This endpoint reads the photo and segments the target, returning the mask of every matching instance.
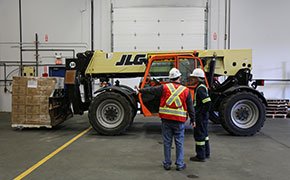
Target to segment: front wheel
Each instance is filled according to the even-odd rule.
[[[116,135],[121,133],[125,131],[129,126],[132,119],[132,108],[128,100],[123,96],[117,93],[113,92],[105,92],[95,97],[90,106],[89,111],[89,121],[92,126],[98,133],[106,135]]]
[[[254,134],[260,131],[264,124],[266,118],[265,114],[265,106],[260,98],[256,95],[250,92],[241,92],[234,94],[225,99],[222,103],[221,110],[221,119],[223,127],[231,134],[235,135],[244,136],[249,136]]]

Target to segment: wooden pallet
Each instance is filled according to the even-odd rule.
[[[280,107],[287,108],[288,106],[288,104],[286,103],[280,104],[282,103],[273,104],[275,103],[268,103],[268,106],[266,107]]]
[[[12,124],[11,127],[14,128],[18,129],[29,128],[44,128],[42,127],[47,128],[52,128],[52,126],[50,125],[42,125],[28,124]]]
[[[288,108],[286,107],[267,107],[266,110],[269,111],[283,111],[287,112],[288,110]]]
[[[274,103],[289,103],[289,99],[267,99],[268,104],[269,103],[273,102]]]
[[[285,118],[287,118],[287,114],[266,114],[266,117],[274,119],[279,118],[287,119]]]
[[[268,106],[266,108],[266,117],[271,118],[282,118],[286,119],[287,118],[288,110],[290,104],[288,99],[267,99]]]
[[[274,110],[270,111],[267,110],[267,114],[283,114],[287,115],[288,111],[272,111]]]

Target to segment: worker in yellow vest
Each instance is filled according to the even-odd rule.
[[[205,74],[203,70],[199,68],[196,68],[192,73],[190,76],[192,83],[196,85],[196,88],[194,94],[194,104],[196,119],[196,125],[194,129],[195,148],[196,152],[196,156],[190,158],[191,161],[205,162],[205,159],[210,157],[210,150],[208,132],[208,127],[209,111],[211,103],[211,100],[209,96],[208,89],[204,83]]]

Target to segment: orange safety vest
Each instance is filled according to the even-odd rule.
[[[187,119],[187,109],[186,100],[189,92],[188,88],[181,85],[179,84],[169,83],[164,85],[163,86],[163,91],[160,102],[159,113],[159,117],[165,119],[177,121],[181,122],[185,122]]]

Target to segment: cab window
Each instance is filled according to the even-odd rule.
[[[181,79],[181,83],[185,85],[188,85],[189,83],[189,77],[191,73],[192,73],[194,69],[200,67],[200,63],[191,58],[192,59],[182,58],[184,59],[179,59],[179,69],[182,75]]]
[[[174,67],[174,61],[172,60],[167,60],[169,61],[162,60],[164,61],[153,61],[150,69],[149,74],[150,76],[159,82],[169,82],[168,74],[170,70]]]

